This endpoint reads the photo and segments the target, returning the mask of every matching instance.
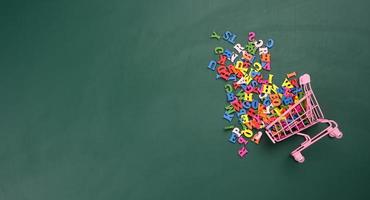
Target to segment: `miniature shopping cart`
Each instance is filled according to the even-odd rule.
[[[272,122],[266,127],[266,133],[273,143],[279,142],[290,137],[294,135],[299,135],[304,137],[305,141],[297,148],[290,153],[296,161],[300,163],[303,163],[305,159],[301,152],[322,138],[327,135],[340,139],[343,135],[339,129],[337,123],[332,120],[325,119],[320,107],[313,92],[311,88],[310,81],[310,76],[307,74],[303,74],[299,80],[300,84],[303,88],[305,93],[304,97],[297,102],[276,119]],[[318,123],[326,123],[330,125],[325,129],[313,137],[310,137],[309,135],[301,133],[304,130]]]

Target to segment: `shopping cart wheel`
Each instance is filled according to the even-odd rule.
[[[336,128],[332,130],[329,134],[330,137],[334,137],[338,139],[341,139],[343,136],[342,132],[337,128]]]
[[[303,163],[305,160],[304,156],[299,152],[296,152],[293,154],[292,155],[296,162],[297,161],[299,163]]]
[[[342,132],[338,130],[338,132],[335,137],[338,139],[341,139],[343,137],[343,133]]]

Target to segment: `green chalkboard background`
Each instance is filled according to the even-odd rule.
[[[30,1],[1,1],[0,9],[0,200],[25,200],[164,199],[369,199],[370,161],[369,150],[370,135],[368,126],[369,120],[370,37],[369,2],[336,0],[326,1],[283,1],[201,0],[197,1],[89,0],[57,1],[34,0]],[[326,117],[337,121],[345,136],[340,140],[325,138],[304,152],[306,163],[298,164],[288,155],[302,140],[297,136],[278,144],[272,144],[265,135],[259,145],[248,143],[249,153],[246,159],[239,159],[236,153],[238,146],[227,142],[228,133],[223,131],[226,121],[222,119],[225,97],[222,80],[215,80],[215,73],[207,69],[208,61],[216,58],[212,51],[215,46],[232,47],[223,41],[212,40],[208,37],[213,30],[222,33],[228,30],[238,34],[237,41],[245,41],[249,31],[255,31],[259,39],[273,38],[276,44],[272,50],[272,71],[278,83],[287,72],[311,73],[312,84]]]

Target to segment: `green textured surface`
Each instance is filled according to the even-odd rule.
[[[368,129],[369,97],[370,20],[369,3],[365,1],[256,1],[231,0],[227,1],[100,1],[96,0],[50,1],[1,1],[0,13],[0,200],[67,199],[71,200],[114,199],[345,199],[369,199],[370,162],[369,149],[370,134]],[[312,84],[326,117],[336,120],[344,134],[343,140],[323,139],[305,152],[306,162],[302,165],[296,164],[287,154],[303,140],[296,138],[274,145],[265,137],[259,146],[250,144],[248,158],[243,160],[236,156],[237,146],[227,142],[227,133],[222,129],[226,124],[222,117],[225,100],[222,81],[214,80],[215,74],[207,69],[208,61],[213,58],[212,49],[218,45],[227,46],[225,42],[208,39],[212,31],[222,32],[229,30],[240,36],[239,41],[247,37],[248,31],[255,31],[260,39],[274,38],[275,45],[272,51],[272,72],[278,78],[291,71],[311,74]]]

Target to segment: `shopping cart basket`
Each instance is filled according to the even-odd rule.
[[[303,163],[305,159],[301,152],[322,138],[327,135],[339,139],[343,136],[342,132],[338,128],[336,121],[325,119],[320,107],[313,92],[311,88],[310,81],[310,76],[307,74],[303,74],[299,80],[300,84],[303,88],[305,94],[304,97],[297,102],[276,119],[267,126],[266,127],[266,133],[273,143],[279,142],[290,137],[294,135],[299,135],[304,137],[305,141],[297,148],[291,152],[291,156],[299,163]],[[318,123],[327,123],[329,126],[325,129],[313,137],[310,137],[309,135],[301,133],[304,130]]]

